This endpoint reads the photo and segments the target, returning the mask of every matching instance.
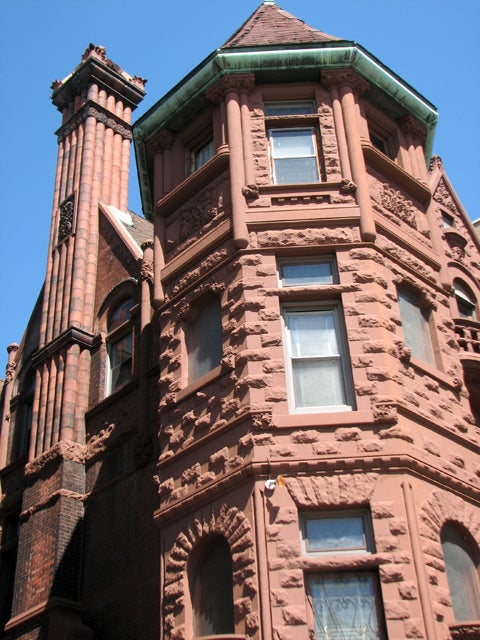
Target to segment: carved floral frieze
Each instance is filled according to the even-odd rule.
[[[433,196],[434,200],[446,209],[455,215],[458,212],[457,207],[454,201],[450,192],[447,187],[443,178],[442,178],[439,183],[435,192]]]
[[[194,235],[202,235],[211,227],[213,222],[223,213],[223,193],[217,193],[213,190],[209,190],[204,192],[188,207],[182,212],[179,223],[178,240],[178,245]]]
[[[373,197],[379,205],[391,213],[397,218],[401,220],[416,230],[417,228],[415,209],[412,202],[406,198],[404,196],[400,191],[396,190],[387,184],[383,183],[379,192]]]

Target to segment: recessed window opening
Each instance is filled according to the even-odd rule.
[[[479,550],[477,546],[466,532],[450,524],[446,524],[443,528],[441,534],[441,540],[448,583],[455,617],[456,621],[480,620],[480,602],[479,567]]]
[[[272,179],[275,184],[291,184],[314,183],[319,182],[319,171],[317,153],[316,130],[312,127],[270,129],[268,133],[272,165]]]
[[[277,101],[265,102],[264,107],[264,114],[266,117],[271,116],[306,115],[314,114],[316,113],[314,101],[309,100],[304,101]]]
[[[368,512],[364,510],[342,511],[306,514],[302,515],[302,538],[306,553],[344,555],[374,553],[373,533]]]
[[[406,344],[411,351],[412,355],[427,363],[435,366],[435,360],[431,337],[429,321],[429,311],[421,306],[418,296],[412,291],[403,288],[398,290],[398,298],[403,332]]]
[[[131,310],[134,304],[133,299],[129,298],[120,303],[114,310],[110,317],[108,324],[108,329],[110,334],[107,339],[107,352],[108,356],[107,361],[106,394],[110,394],[130,380],[132,376],[133,354],[132,329],[131,322]]]
[[[190,590],[193,613],[193,632],[196,637],[226,634],[231,634],[235,633],[233,601],[233,582],[232,559],[230,548],[224,536],[216,535],[207,540],[199,551],[199,555],[193,561],[189,571]]]
[[[186,333],[188,357],[188,379],[190,383],[199,378],[213,369],[220,365],[223,352],[222,337],[221,305],[218,296],[207,296],[197,302],[192,316],[189,320]]]
[[[459,316],[466,319],[475,320],[476,318],[476,300],[471,290],[463,283],[456,278],[453,283],[454,291],[456,299]]]
[[[348,374],[346,341],[337,303],[316,308],[309,307],[297,309],[286,307],[283,311],[287,360],[288,383],[290,403],[293,409],[304,411],[328,410],[332,411],[352,410],[352,385]]]
[[[335,263],[332,257],[312,257],[308,258],[294,258],[290,259],[286,258],[279,261],[279,279],[282,287],[321,285],[325,285],[332,284],[338,280],[336,272]]]
[[[315,640],[383,640],[385,636],[383,629],[383,617],[380,605],[381,601],[377,576],[371,572],[362,572],[346,573],[327,573],[319,575],[313,575],[307,579],[309,598],[314,618]]]

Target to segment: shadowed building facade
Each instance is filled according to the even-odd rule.
[[[358,44],[322,33],[265,0],[239,30],[131,126],[131,114],[144,95],[144,80],[129,75],[107,58],[104,48],[90,45],[72,75],[53,85],[52,101],[62,114],[46,281],[20,346],[12,344],[2,393],[0,547],[2,637],[16,639],[193,640],[199,638],[250,640],[474,638],[480,634],[479,542],[480,444],[479,240],[437,157],[431,156],[437,113],[435,107]],[[127,210],[130,139],[134,139],[144,218]]]

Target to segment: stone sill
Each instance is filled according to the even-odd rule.
[[[349,426],[371,424],[374,422],[373,412],[368,410],[362,410],[360,411],[347,411],[307,413],[298,413],[286,415],[280,415],[274,416],[273,421],[276,427],[281,428],[285,428],[298,429],[312,427],[342,426]]]

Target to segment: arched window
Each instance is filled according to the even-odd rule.
[[[131,309],[134,303],[132,299],[128,298],[120,303],[111,313],[108,325],[107,351],[108,353],[107,366],[106,395],[108,395],[130,380],[132,376],[132,357],[133,351],[132,340]]]
[[[223,634],[234,633],[232,556],[229,545],[223,536],[215,535],[206,540],[198,551],[198,555],[194,556],[189,571],[189,577],[191,600],[193,612],[193,629],[195,637]]]
[[[472,320],[476,320],[476,299],[469,287],[458,279],[455,279],[453,284],[459,316],[460,318],[464,318]]]
[[[456,621],[480,620],[480,588],[478,572],[480,556],[479,551],[474,542],[467,532],[447,523],[443,528],[441,534],[441,540],[449,588]]]

